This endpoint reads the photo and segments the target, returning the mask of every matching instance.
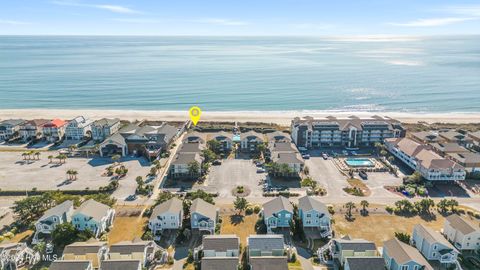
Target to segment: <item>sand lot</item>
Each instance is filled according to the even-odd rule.
[[[68,158],[64,164],[59,164],[55,158],[51,164],[47,157],[50,155],[56,156],[57,152],[42,152],[39,160],[24,161],[20,152],[0,152],[0,189],[5,190],[29,190],[36,188],[39,190],[66,190],[82,190],[86,188],[95,189],[106,185],[112,180],[111,177],[102,176],[105,170],[111,163],[111,158]],[[135,181],[135,177],[139,175],[145,176],[149,170],[148,162],[142,159],[132,158],[124,158],[121,162],[127,167],[129,171],[126,177],[120,180],[120,187],[124,181]],[[67,176],[66,171],[72,169],[78,171],[77,181],[67,182]]]

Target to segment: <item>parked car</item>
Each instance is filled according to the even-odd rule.
[[[367,173],[363,170],[362,169],[359,173],[359,175],[362,179],[367,180],[368,178],[368,177]]]
[[[309,154],[306,154],[302,155],[302,158],[305,159],[309,159],[310,157],[310,155]]]
[[[223,163],[219,160],[216,160],[212,162],[212,165],[218,166],[216,165],[220,165]]]
[[[257,173],[264,173],[267,171],[263,168],[258,168],[257,171]]]
[[[133,201],[137,199],[137,195],[136,194],[132,194],[128,196],[125,200],[126,201]]]
[[[355,156],[359,154],[355,151],[351,151],[351,154]]]
[[[328,158],[328,154],[324,153],[322,153],[322,156],[324,160],[327,160]]]
[[[343,155],[348,156],[348,151],[346,150],[342,150]]]

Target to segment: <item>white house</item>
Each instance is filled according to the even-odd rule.
[[[454,214],[447,217],[446,218],[443,229],[443,233],[447,239],[453,243],[456,248],[463,251],[466,250],[476,250],[480,249],[480,229],[479,225],[472,222],[455,214]]]
[[[414,228],[412,235],[411,242],[422,254],[427,260],[435,260],[441,263],[451,264],[455,263],[457,258],[458,252],[441,234],[427,227],[422,224],[417,224]]]
[[[57,225],[72,221],[71,220],[71,217],[74,211],[73,202],[68,200],[46,211],[42,217],[35,223],[36,232],[33,238],[33,242],[36,243],[38,240],[38,236],[41,232],[41,234],[51,234]]]
[[[120,119],[116,118],[112,119],[105,118],[98,120],[97,120],[92,123],[91,127],[92,135],[92,139],[96,141],[102,141],[116,133],[119,130],[120,126]]]
[[[420,144],[408,138],[393,138],[385,140],[385,144],[389,152],[398,158],[404,163],[414,170],[418,171],[426,180],[433,181],[448,181],[465,180],[466,174],[465,169],[461,166],[453,161],[442,157],[431,150],[429,146]]]
[[[213,135],[213,140],[215,140],[220,143],[221,147],[220,151],[227,151],[231,150],[232,146],[233,134],[222,131]]]
[[[383,257],[388,270],[433,270],[433,268],[417,249],[407,244],[400,241],[396,238],[394,238],[384,242],[383,251]]]
[[[213,205],[204,201],[204,200],[198,198],[193,200],[190,208],[191,222],[191,229],[197,229],[201,231],[207,231],[211,233],[209,234],[214,234],[215,230],[216,223],[218,218],[218,209]]]
[[[91,137],[91,129],[92,121],[82,116],[79,116],[68,122],[65,131],[65,136],[67,140],[83,140],[89,133]]]
[[[24,120],[20,119],[8,119],[10,120],[5,120],[1,122],[0,123],[0,141],[12,139],[14,137],[19,135],[18,133],[20,129],[20,125],[24,123]]]
[[[72,224],[79,230],[89,230],[96,236],[94,237],[99,237],[108,228],[112,225],[115,213],[115,210],[108,206],[100,203],[92,199],[86,201],[77,209],[75,211],[72,216]]]
[[[183,204],[181,200],[175,197],[171,199],[158,205],[153,209],[148,225],[154,236],[157,236],[157,233],[161,232],[167,229],[178,229],[182,227],[183,213]]]
[[[38,262],[41,260],[40,253],[28,247],[26,243],[22,242],[20,243],[0,243],[0,269],[10,270],[11,269],[29,269]]]
[[[326,237],[331,236],[332,232],[330,224],[331,224],[331,217],[328,211],[328,207],[326,205],[310,196],[305,196],[299,199],[298,207],[299,215],[302,220],[303,228],[318,228],[321,232],[321,237]]]

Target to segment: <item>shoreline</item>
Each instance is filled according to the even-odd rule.
[[[254,122],[273,123],[281,125],[289,125],[292,119],[295,117],[311,116],[316,118],[320,118],[328,116],[333,116],[341,118],[353,115],[361,117],[367,117],[375,115],[385,116],[397,119],[405,123],[413,123],[422,122],[433,123],[437,122],[462,124],[480,122],[480,112],[472,113],[416,113],[394,112],[366,112],[324,111],[207,111],[203,111],[201,117],[201,121],[223,121]],[[130,121],[147,119],[152,120],[177,121],[184,121],[189,119],[188,111],[170,111],[126,110],[109,110],[87,109],[0,109],[0,120],[15,118],[32,119],[39,118],[54,119],[52,118],[71,119],[80,115],[93,119],[108,118],[117,118]]]

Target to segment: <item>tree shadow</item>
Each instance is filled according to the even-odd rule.
[[[244,216],[242,215],[236,214],[232,214],[234,215],[230,215],[230,223],[234,225],[239,225],[237,224],[243,223],[244,219]]]

